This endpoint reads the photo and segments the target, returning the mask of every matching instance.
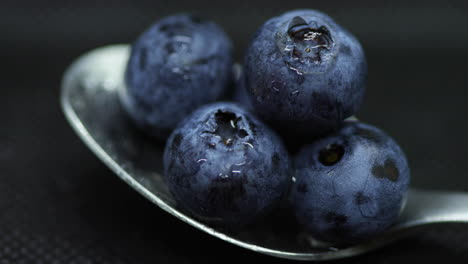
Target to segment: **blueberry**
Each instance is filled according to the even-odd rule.
[[[180,207],[192,213],[195,217],[211,224],[232,228],[238,228],[252,223],[272,210],[280,201],[289,187],[289,164],[288,155],[280,139],[266,126],[253,116],[235,104],[221,102],[204,106],[182,121],[167,141],[164,154],[164,167],[165,177],[170,191]]]
[[[304,146],[295,158],[295,171],[291,190],[290,199],[299,223],[318,240],[340,244],[348,244],[368,239],[384,231],[394,223],[403,207],[410,179],[408,164],[405,155],[397,143],[382,131],[372,126],[354,121],[345,123],[336,133],[321,139],[312,144]]]
[[[354,114],[363,101],[367,71],[367,65],[362,47],[354,36],[323,13],[313,10],[295,10],[270,19],[258,30],[249,46],[245,61],[248,92],[252,98],[256,113],[262,118],[279,127],[286,128],[290,131],[302,132],[308,136],[322,134],[337,128],[343,119]]]
[[[217,100],[224,95],[230,82],[232,66],[231,49],[231,42],[221,28],[212,22],[200,19],[190,15],[181,14],[164,18],[154,24],[138,38],[132,47],[130,56],[125,75],[126,88],[122,90],[121,97],[124,107],[134,122],[147,133],[161,139],[165,139],[180,121],[199,106]]]

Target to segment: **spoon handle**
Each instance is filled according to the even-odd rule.
[[[458,192],[452,192],[434,191],[411,189],[409,195],[407,203],[401,217],[401,221],[397,224],[404,228],[422,225],[438,223],[468,223],[468,193]]]

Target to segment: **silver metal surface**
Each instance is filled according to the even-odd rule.
[[[283,258],[301,260],[325,260],[343,258],[361,254],[387,244],[419,227],[437,223],[468,222],[468,194],[458,193],[411,190],[406,205],[398,222],[391,230],[374,240],[347,248],[340,248],[319,246],[299,231],[288,213],[281,213],[247,230],[240,232],[230,232],[212,228],[192,218],[179,209],[168,191],[162,175],[162,157],[163,147],[162,143],[153,142],[136,131],[123,114],[118,99],[118,92],[123,84],[123,75],[130,48],[126,45],[114,45],[97,49],[84,55],[71,65],[65,74],[62,85],[61,102],[64,113],[73,128],[86,145],[111,169],[123,180],[141,194],[164,210],[187,223],[227,242],[261,253]]]

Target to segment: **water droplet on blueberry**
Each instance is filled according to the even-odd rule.
[[[248,134],[248,133],[243,129],[242,129],[238,131],[238,135],[240,138],[244,138],[249,135]]]
[[[215,118],[217,126],[217,127],[214,133],[222,138],[224,144],[228,146],[232,144],[236,137],[234,136],[239,133],[238,132],[236,127],[237,123],[237,122],[241,119],[234,114],[235,113],[229,112],[225,112],[219,111],[215,114]]]
[[[307,59],[312,62],[318,63],[322,63],[323,50],[327,51],[331,49],[333,42],[330,32],[324,25],[318,28],[314,28],[309,24],[301,17],[294,17],[291,21],[289,25],[288,32],[289,37],[293,40],[295,45],[292,45],[287,46],[290,51],[292,56],[298,59]]]
[[[342,145],[336,144],[329,144],[323,149],[319,151],[319,156],[318,158],[320,162],[321,163],[326,166],[331,166],[339,162],[342,158],[345,152],[344,148]]]

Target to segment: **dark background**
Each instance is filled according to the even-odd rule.
[[[279,1],[275,0],[261,1],[142,1],[43,1],[0,1],[0,263],[227,263],[250,262],[287,263],[283,260],[257,254],[220,241],[177,220],[152,204],[122,182],[83,145],[65,121],[58,102],[61,77],[67,66],[83,52],[103,45],[130,42],[155,19],[178,12],[192,12],[215,20],[227,31],[235,44],[237,61],[241,61],[248,41],[257,27],[268,18],[290,9],[308,7],[325,11],[356,35],[364,46],[369,61],[369,75],[367,99],[358,117],[388,131],[406,150],[412,170],[412,186],[423,188],[468,191],[468,182],[466,170],[468,151],[467,99],[468,23],[467,1],[426,1],[422,2],[392,1]],[[468,259],[468,226],[439,226],[414,235],[381,250],[339,263],[394,263],[405,262],[440,263],[465,263]]]

